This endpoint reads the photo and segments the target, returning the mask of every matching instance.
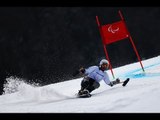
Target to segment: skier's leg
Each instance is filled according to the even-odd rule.
[[[79,95],[83,94],[84,89],[85,89],[89,86],[90,82],[89,84],[89,78],[88,77],[84,77],[82,81],[81,82],[81,88],[78,93]]]
[[[90,93],[94,90],[100,87],[100,84],[96,81],[94,81],[92,85],[87,88],[87,89],[89,92]]]
[[[89,78],[88,77],[84,77],[82,81],[81,82],[81,89],[82,91],[89,86],[90,82],[89,84]]]

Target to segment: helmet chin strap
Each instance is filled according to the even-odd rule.
[[[100,70],[105,71],[101,66],[99,68]]]

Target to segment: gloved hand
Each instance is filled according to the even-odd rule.
[[[85,68],[81,67],[79,70],[79,72],[84,74],[85,72]]]
[[[117,83],[120,83],[120,79],[118,77],[116,80]]]
[[[118,77],[116,80],[111,82],[110,84],[111,88],[112,86],[117,84],[120,83],[120,79]]]

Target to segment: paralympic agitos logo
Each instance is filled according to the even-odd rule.
[[[115,32],[119,31],[119,27],[113,29],[113,26],[111,24],[108,28],[108,32],[110,32],[114,34]]]

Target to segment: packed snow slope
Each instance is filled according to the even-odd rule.
[[[75,79],[48,85],[41,87],[36,86],[25,83],[22,79],[11,77],[7,79],[8,83],[5,86],[5,90],[4,94],[0,96],[0,113],[160,113],[160,56],[146,60],[142,61],[143,67],[144,65],[145,72],[142,71],[141,67],[139,62],[134,63],[123,66],[113,69],[116,78],[120,78],[122,81],[129,77],[131,81],[124,88],[121,83],[112,87],[106,85],[102,80],[100,88],[92,92],[92,97],[88,98],[76,98],[75,94],[77,93],[80,88],[80,83],[82,78]],[[110,72],[108,69],[108,74],[110,75],[110,79],[113,80]]]

